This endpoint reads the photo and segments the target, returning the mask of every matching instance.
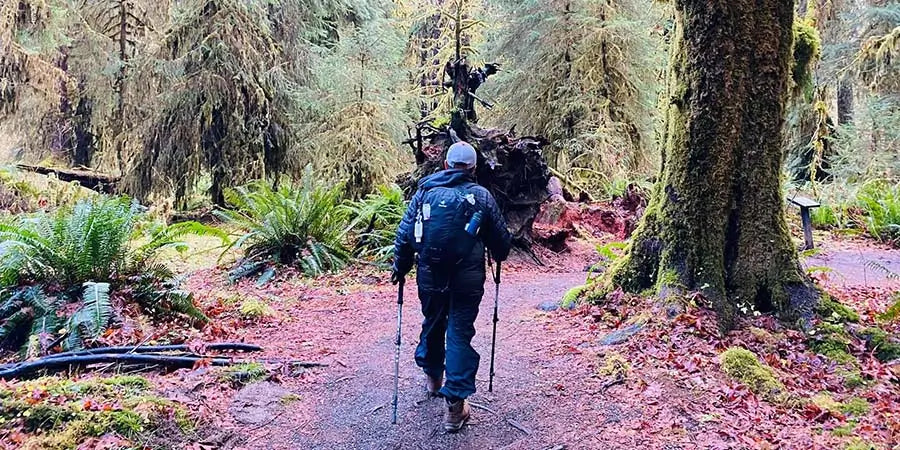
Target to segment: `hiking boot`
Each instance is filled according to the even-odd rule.
[[[441,396],[439,392],[443,385],[443,377],[435,378],[426,374],[426,388],[427,392],[430,397],[436,397]]]
[[[453,433],[460,431],[466,424],[470,417],[470,407],[466,400],[460,400],[453,403],[447,402],[447,410],[444,419],[444,428],[446,432]]]

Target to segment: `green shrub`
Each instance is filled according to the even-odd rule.
[[[79,347],[105,330],[111,316],[110,296],[112,292],[137,302],[148,312],[183,314],[198,320],[206,320],[205,316],[196,308],[190,295],[177,288],[178,282],[167,268],[155,261],[161,249],[173,247],[183,252],[187,245],[179,239],[188,234],[204,234],[225,237],[221,231],[191,221],[169,226],[151,223],[140,206],[125,198],[96,197],[81,200],[70,207],[64,207],[51,214],[43,213],[20,217],[0,225],[0,319],[3,323],[0,337],[7,348],[25,341],[23,349],[27,356],[47,351],[47,347],[63,329],[68,330],[63,345],[70,349]],[[68,302],[80,302],[78,309],[68,318],[62,317],[59,310]]]
[[[307,171],[303,184],[298,186],[284,185],[275,190],[264,182],[255,182],[246,186],[226,191],[226,200],[233,209],[216,211],[216,215],[227,223],[240,229],[242,233],[229,248],[242,248],[244,253],[244,259],[235,270],[243,277],[262,270],[264,261],[274,261],[282,264],[299,266],[308,276],[316,276],[344,268],[351,257],[343,242],[347,223],[347,210],[341,207],[341,187],[327,188],[315,182],[311,173]]]
[[[893,185],[881,180],[876,180],[865,184],[857,195],[857,201],[866,214],[866,224],[868,232],[877,239],[900,246],[900,183]]]
[[[367,195],[364,199],[352,202],[348,202],[345,206],[349,216],[347,231],[355,233],[357,237],[355,252],[358,256],[372,259],[380,263],[388,262],[392,256],[395,235],[406,209],[406,204],[403,191],[396,185],[378,187],[377,192]]]

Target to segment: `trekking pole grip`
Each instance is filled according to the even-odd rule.
[[[398,299],[397,301],[398,305],[403,305],[403,293],[405,285],[405,277],[401,277],[399,281],[398,286]]]
[[[501,263],[500,261],[496,261],[496,271],[494,275],[494,279],[496,284],[500,284],[501,278]]]

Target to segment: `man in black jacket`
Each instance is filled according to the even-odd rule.
[[[421,180],[417,191],[410,203],[398,230],[395,244],[392,282],[397,283],[411,270],[415,259],[417,263],[417,282],[424,320],[415,359],[427,376],[427,389],[431,395],[445,397],[447,404],[444,423],[445,430],[452,432],[460,430],[469,419],[470,409],[465,399],[475,392],[475,381],[480,356],[470,344],[476,330],[474,324],[484,292],[485,274],[485,246],[496,261],[504,261],[509,254],[511,238],[504,219],[494,198],[485,188],[476,184],[473,175],[477,159],[475,149],[464,141],[452,145],[448,151],[444,170]],[[422,216],[426,222],[434,209],[445,206],[444,200],[435,200],[434,189],[453,195],[454,191],[467,200],[479,214],[480,221],[472,231],[477,240],[472,248],[452,264],[438,266],[420,253],[416,259],[416,249],[429,248],[429,239],[438,239],[422,229]],[[470,227],[455,226],[449,231],[465,233]],[[446,371],[447,383],[442,382]],[[442,225],[429,223],[433,227]]]

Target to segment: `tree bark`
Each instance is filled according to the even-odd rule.
[[[667,82],[668,103],[664,107],[663,165],[649,205],[625,257],[612,269],[610,282],[634,293],[654,287],[661,298],[687,291],[701,292],[718,311],[722,330],[731,328],[737,311],[747,306],[766,312],[776,312],[786,319],[809,318],[820,295],[798,264],[798,255],[789,235],[779,181],[784,155],[782,144],[785,110],[792,57],[794,6],[793,0],[676,0],[676,31],[671,51]]]
[[[842,79],[838,81],[837,96],[837,111],[838,125],[846,125],[852,122],[853,116],[853,90],[852,81],[848,79]]]

